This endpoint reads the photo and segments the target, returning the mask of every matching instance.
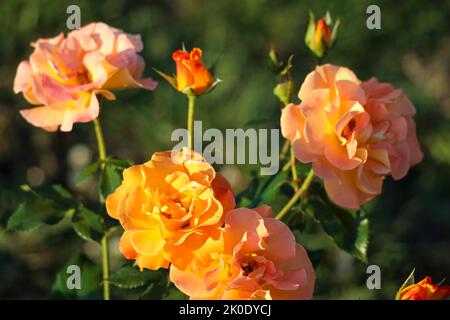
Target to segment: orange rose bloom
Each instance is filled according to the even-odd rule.
[[[170,278],[178,288],[192,299],[218,299],[231,300],[254,299],[276,299],[289,300],[310,299],[313,293],[315,280],[315,273],[306,251],[301,245],[296,244],[294,236],[288,226],[272,217],[272,209],[266,205],[255,209],[239,208],[230,211],[225,218],[225,226],[219,239],[210,239],[196,253],[195,257],[188,266],[182,270],[173,264],[170,269]]]
[[[200,95],[206,92],[210,88],[214,81],[213,77],[209,71],[204,65],[202,59],[202,52],[200,48],[195,48],[190,52],[186,52],[182,50],[178,50],[173,53],[173,59],[176,63],[176,88],[181,92],[186,92],[186,90],[191,89],[196,95]]]
[[[129,35],[118,29],[109,26],[103,23],[92,23],[77,30],[71,31],[65,38],[62,33],[53,38],[39,40],[32,44],[34,50],[29,59],[21,62],[18,67],[14,83],[14,93],[22,92],[28,102],[39,107],[21,110],[21,115],[31,124],[49,131],[71,131],[74,123],[89,122],[97,118],[99,113],[99,102],[96,95],[101,95],[110,100],[116,99],[110,89],[131,88],[144,88],[151,90],[156,88],[157,83],[150,78],[141,79],[145,64],[143,58],[138,53],[142,50],[143,45],[139,35]]]
[[[410,167],[420,162],[423,156],[417,140],[414,119],[415,109],[409,100],[401,91],[386,83],[380,83],[375,78],[362,83],[350,69],[331,65],[323,65],[318,67],[307,76],[299,92],[299,97],[302,101],[300,105],[289,104],[282,112],[281,127],[283,136],[293,142],[296,158],[305,163],[312,163],[315,174],[323,179],[325,188],[330,198],[339,205],[358,210],[361,205],[381,193],[383,181],[390,174],[396,181],[406,175]]]
[[[450,296],[450,286],[445,285],[441,286],[433,284],[432,279],[427,275],[423,280],[418,283],[405,287],[400,293],[400,300],[440,300],[445,299]]]
[[[170,262],[181,268],[192,259],[193,253],[209,238],[217,238],[220,234],[219,229],[223,223],[225,213],[235,207],[234,195],[229,184],[225,178],[219,174],[198,154],[188,149],[181,151],[168,151],[154,153],[150,161],[140,165],[136,165],[124,170],[122,184],[106,200],[107,213],[114,219],[118,219],[125,230],[120,241],[120,251],[128,259],[136,259],[137,263],[141,269],[146,268],[154,270],[161,268],[167,268]]]

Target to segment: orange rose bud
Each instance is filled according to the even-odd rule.
[[[450,296],[450,286],[444,285],[440,286],[432,283],[432,279],[427,275],[423,280],[418,283],[410,285],[406,287],[400,291],[400,300],[440,300],[445,299]]]
[[[314,39],[314,42],[317,46],[322,40],[328,48],[329,45],[330,47],[331,41],[331,32],[330,28],[326,23],[324,19],[319,19],[316,24],[316,27]]]
[[[315,21],[314,14],[310,11],[310,18],[305,38],[305,43],[308,47],[313,53],[316,57],[320,58],[324,57],[328,50],[333,44],[336,37],[339,24],[339,19],[333,24],[330,14],[327,12],[324,18],[321,18]]]
[[[190,90],[196,95],[201,95],[210,89],[214,82],[214,79],[209,70],[204,65],[202,59],[202,51],[198,48],[194,48],[190,53],[183,50],[178,50],[173,53],[173,59],[176,63],[176,89],[181,92],[185,93]]]

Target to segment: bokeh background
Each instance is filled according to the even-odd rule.
[[[90,203],[96,200],[96,183],[94,178],[76,186],[73,179],[80,170],[96,158],[96,143],[92,124],[76,124],[71,134],[57,133],[50,134],[29,125],[21,118],[18,111],[28,106],[22,96],[15,96],[11,89],[17,65],[31,53],[30,42],[40,37],[49,37],[66,31],[66,8],[71,4],[80,5],[82,24],[100,20],[131,33],[140,33],[144,43],[143,55],[147,64],[146,74],[160,80],[151,66],[172,74],[175,68],[170,54],[185,42],[187,49],[196,46],[203,48],[206,64],[215,66],[216,75],[224,80],[216,90],[198,101],[196,118],[203,121],[203,126],[222,129],[260,126],[274,128],[278,126],[280,106],[271,91],[277,80],[268,68],[267,52],[273,43],[283,57],[294,54],[294,76],[299,85],[314,62],[303,41],[310,8],[320,17],[327,9],[342,21],[337,42],[326,62],[350,67],[362,80],[374,76],[402,88],[415,105],[418,136],[425,155],[424,161],[400,181],[386,180],[383,194],[367,206],[371,221],[370,229],[369,264],[379,264],[382,274],[382,290],[368,290],[366,286],[366,266],[337,248],[329,238],[320,233],[306,231],[301,238],[307,249],[324,250],[317,271],[316,299],[391,299],[400,285],[415,266],[418,278],[428,274],[437,282],[450,275],[450,59],[450,14],[448,1],[364,1],[232,0],[202,1],[198,0],[140,1],[109,0],[105,1],[1,0],[0,8],[0,298],[40,299],[49,297],[55,274],[73,254],[81,252],[94,261],[98,261],[101,250],[94,244],[84,242],[74,234],[68,222],[23,233],[5,231],[5,223],[20,200],[19,186],[25,183],[36,186],[46,183],[60,183]],[[138,162],[146,161],[154,151],[171,148],[170,136],[172,129],[185,126],[186,100],[162,80],[154,93],[141,90],[119,93],[117,102],[106,102],[101,114],[108,152],[116,156]],[[225,166],[221,168],[237,190],[243,190],[249,182],[249,170],[243,166]],[[374,3],[381,7],[382,30],[366,29],[366,7]],[[111,241],[112,268],[116,268],[124,262],[117,252],[117,237]],[[134,298],[133,294],[113,293],[113,297]]]

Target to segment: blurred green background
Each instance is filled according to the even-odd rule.
[[[45,183],[60,183],[90,202],[96,200],[96,187],[94,179],[75,186],[74,178],[81,169],[96,157],[96,143],[92,124],[76,124],[71,134],[57,133],[50,134],[29,125],[21,118],[18,111],[28,105],[21,95],[15,96],[11,89],[17,65],[33,51],[28,43],[42,37],[49,37],[66,31],[67,6],[74,3],[80,5],[82,24],[100,20],[130,33],[140,33],[144,43],[143,55],[147,65],[145,73],[160,81],[151,66],[171,74],[176,69],[170,55],[184,43],[189,48],[197,46],[204,50],[204,60],[209,65],[216,64],[216,75],[224,81],[213,93],[198,100],[196,119],[203,121],[203,127],[228,128],[248,128],[253,120],[270,119],[263,126],[277,128],[280,114],[279,103],[271,91],[277,80],[268,68],[267,52],[273,43],[283,57],[294,54],[294,75],[299,85],[314,62],[303,42],[309,8],[321,17],[327,9],[342,21],[337,42],[326,62],[350,67],[363,81],[373,76],[402,88],[415,105],[418,135],[425,157],[421,164],[411,169],[407,177],[400,181],[386,180],[383,194],[367,206],[371,221],[370,230],[369,263],[381,266],[382,290],[368,290],[366,286],[366,266],[337,248],[329,238],[309,227],[299,239],[309,249],[326,249],[317,268],[316,299],[390,299],[414,266],[419,279],[428,274],[437,282],[450,275],[450,76],[450,14],[448,1],[301,1],[297,0],[137,1],[110,0],[106,1],[2,0],[0,7],[0,298],[48,298],[57,271],[76,253],[81,252],[94,261],[99,261],[100,250],[96,245],[84,242],[73,233],[68,222],[24,233],[10,232],[3,227],[20,200],[18,187],[25,183],[35,186]],[[153,92],[138,90],[118,93],[117,102],[106,102],[101,114],[108,152],[116,156],[138,162],[146,161],[154,151],[171,148],[170,136],[172,129],[185,126],[186,99],[161,80],[158,89]],[[220,168],[238,190],[244,190],[249,180],[249,169],[242,166],[227,166]],[[375,3],[381,7],[382,30],[367,30],[366,25],[366,7]],[[124,262],[117,251],[117,237],[111,241],[112,267],[116,268]],[[113,292],[113,297],[134,298],[134,293]]]

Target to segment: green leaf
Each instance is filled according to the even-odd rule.
[[[162,300],[167,291],[167,284],[160,282],[156,283],[153,283],[149,285],[141,295],[139,295],[138,300]]]
[[[55,209],[51,201],[43,199],[40,199],[32,203],[24,203],[20,204],[18,208],[12,215],[9,219],[7,225],[7,229],[12,230],[21,231],[25,231],[34,229],[44,224],[49,224],[49,225],[58,223],[62,219],[66,213],[65,211],[60,211]]]
[[[335,44],[337,36],[337,34],[340,24],[340,19],[338,19],[335,23],[333,29],[332,28],[331,40],[331,44],[330,44],[331,46]]]
[[[369,222],[366,211],[362,210],[357,212],[345,209],[338,206],[332,202],[324,195],[320,196],[320,191],[311,192],[311,194],[306,205],[306,211],[311,215],[316,218],[325,231],[334,241],[340,248],[346,251],[362,262],[367,263],[367,254],[369,230]]]
[[[178,90],[177,87],[176,79],[174,77],[167,74],[163,72],[158,70],[155,68],[152,69],[156,72],[163,78],[173,87]]]
[[[324,17],[324,19],[327,25],[331,25],[332,23],[332,19],[329,11],[327,11]]]
[[[215,90],[218,85],[224,81],[218,78],[215,79],[215,80],[210,86],[203,94],[208,94],[212,92],[214,90]]]
[[[285,77],[289,77],[291,70],[293,67],[293,61],[294,55],[291,54],[288,59],[286,64],[284,68],[280,73],[280,75]]]
[[[57,274],[54,284],[53,284],[51,296],[56,299],[101,299],[102,295],[101,284],[102,278],[102,274],[100,266],[94,263],[86,257],[81,255],[82,256],[77,256],[69,260],[69,262],[65,264]],[[67,281],[69,277],[73,276],[73,274],[67,272],[70,265],[78,266],[80,270],[80,289],[69,289],[67,285]]]
[[[273,91],[274,95],[278,97],[281,102],[285,105],[289,104],[291,100],[291,96],[295,89],[295,84],[293,80],[287,80],[287,81],[280,83],[276,85]]]
[[[109,158],[105,161],[110,165],[116,167],[116,169],[124,170],[125,169],[133,165],[133,162],[128,160],[119,159],[115,158]]]
[[[280,193],[280,189],[283,185],[287,183],[288,179],[288,172],[280,172],[272,179],[267,181],[263,188],[262,188],[258,194],[259,199],[260,198],[261,202],[265,204],[267,203],[278,194]]]
[[[299,205],[293,206],[288,212],[286,215],[285,222],[291,229],[294,229],[300,232],[301,232],[305,229],[308,217],[301,204]]]
[[[104,161],[97,161],[85,167],[79,174],[76,178],[75,180],[76,184],[77,184],[83,181],[87,178],[94,174],[100,169],[102,164],[105,164],[105,166],[109,166],[118,170],[123,170],[134,164],[131,161],[114,158],[109,157],[109,158]]]
[[[408,277],[404,282],[397,292],[395,298],[395,300],[400,300],[400,294],[403,289],[410,285],[413,285],[415,282],[414,276],[415,270],[414,268]]]
[[[71,206],[75,205],[78,201],[71,195],[72,194],[60,185],[56,184],[54,185],[47,185],[35,188],[31,188],[30,186],[26,185],[21,185],[21,190],[25,192],[29,195],[31,195],[37,198],[45,199],[49,199],[53,201],[62,206]]]
[[[262,204],[272,205],[279,200],[277,196],[282,194],[279,189],[288,182],[288,171],[280,171],[276,175],[268,176],[259,176],[255,175],[249,184],[248,188],[236,196],[236,201],[239,206],[250,207],[256,207]]]
[[[315,17],[312,11],[309,11],[309,20],[306,33],[305,36],[305,44],[309,47],[310,44],[313,40],[315,32],[315,26],[316,22],[315,21]]]
[[[113,158],[109,158],[105,160],[100,177],[100,182],[99,186],[100,190],[103,200],[105,200],[107,196],[115,191],[117,187],[121,184],[122,178],[122,174],[123,170],[129,167],[129,166],[133,164],[129,161],[118,159]]]
[[[59,185],[45,186],[33,189],[27,185],[21,187],[26,195],[26,199],[16,210],[10,217],[7,224],[7,228],[10,230],[26,231],[36,228],[43,224],[53,225],[59,222],[67,215],[69,215],[74,212],[78,205],[78,201],[72,197],[68,191]]]
[[[274,73],[279,74],[282,69],[284,62],[279,59],[278,53],[274,45],[272,45],[269,51],[268,58],[269,56],[270,66],[271,68]]]
[[[100,167],[101,163],[100,161],[97,161],[85,167],[79,174],[76,178],[75,181],[76,184],[78,184],[86,179],[98,171]]]
[[[113,285],[121,288],[125,288],[129,289],[141,287],[149,284],[153,282],[157,282],[162,279],[166,277],[162,271],[152,271],[145,269],[141,272],[138,268],[128,264],[122,267],[113,273],[109,278],[109,282]]]
[[[187,300],[188,298],[188,296],[186,295],[178,289],[172,284],[169,287],[169,288],[163,298],[163,300]]]
[[[169,278],[167,270],[161,270],[157,271],[153,271],[159,273],[159,278],[153,280],[142,293],[138,296],[138,300],[161,300],[169,294],[170,284],[171,284]]]
[[[306,178],[312,168],[312,165],[308,164],[304,164],[299,161],[296,161],[296,164],[297,172],[299,176],[299,178],[303,179]]]
[[[24,200],[24,195],[19,192],[18,193],[16,188],[6,189],[8,188],[0,188],[0,199],[4,199],[0,201],[0,234],[4,228],[6,230],[7,222],[11,215],[11,213],[15,211]]]
[[[101,194],[103,199],[105,200],[107,196],[115,191],[120,184],[122,180],[121,169],[116,166],[111,164],[110,162],[106,162],[101,174],[100,179],[100,186],[99,184]]]
[[[81,207],[76,211],[72,217],[72,224],[73,228],[80,237],[85,240],[89,240],[94,241],[100,243],[101,239],[104,234],[104,226],[102,217],[94,212],[88,209],[83,206],[79,206]]]

